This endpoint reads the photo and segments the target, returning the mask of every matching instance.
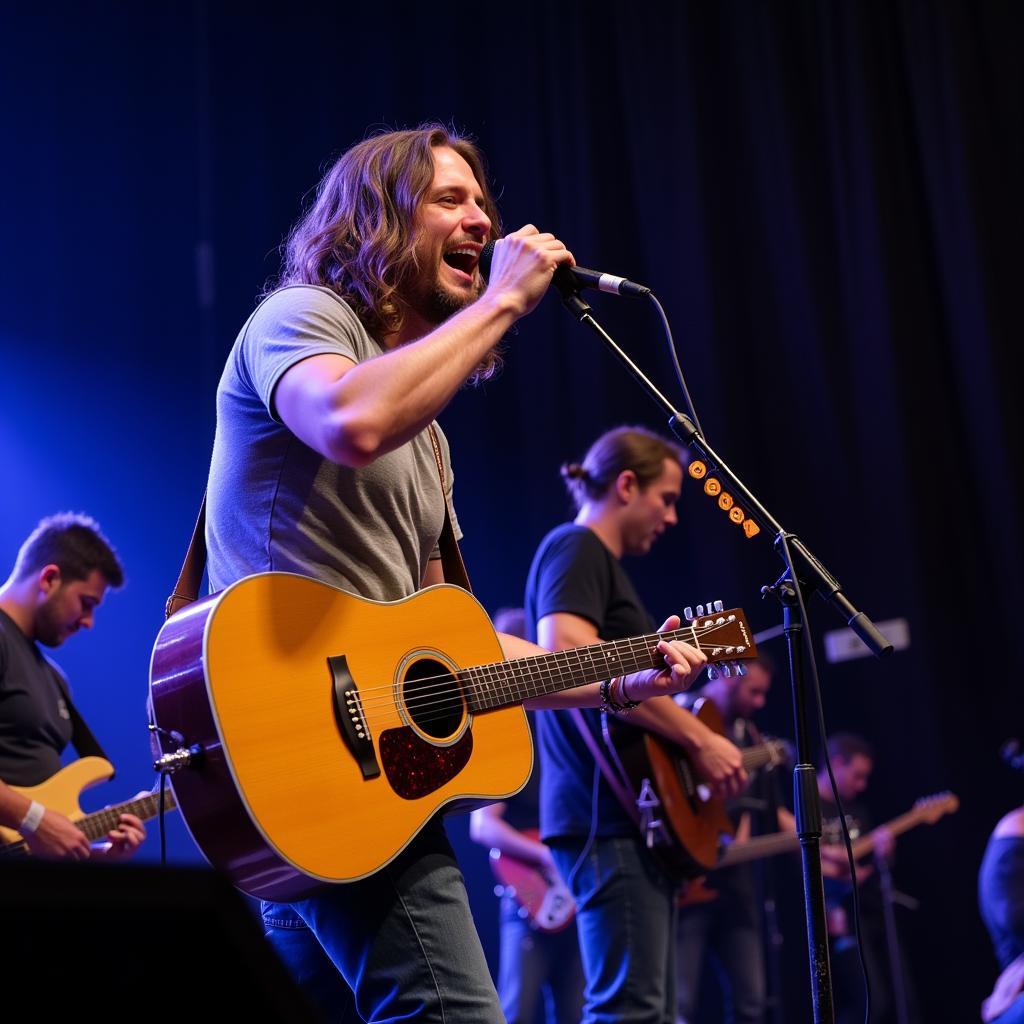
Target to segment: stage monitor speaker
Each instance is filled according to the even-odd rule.
[[[265,940],[257,916],[231,884],[212,870],[125,864],[57,864],[28,859],[0,864],[0,971],[4,979],[0,1010],[5,1018],[13,1021],[15,1011],[36,1019],[156,1021],[254,1021],[313,1022],[319,1020]]]

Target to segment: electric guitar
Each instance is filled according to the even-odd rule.
[[[574,919],[576,906],[572,895],[560,877],[550,877],[535,866],[512,855],[492,848],[490,856],[492,870],[499,884],[496,890],[498,895],[510,895],[520,906],[520,916],[527,917],[535,928],[546,933],[555,933],[567,927]],[[524,834],[539,841],[539,830],[527,829]]]
[[[851,841],[855,861],[874,850],[878,834],[883,828],[897,836],[921,824],[934,824],[944,815],[957,812],[960,800],[952,793],[947,791],[918,799],[911,810],[879,826],[870,832]],[[723,848],[714,870],[799,850],[799,839],[795,833],[779,832],[756,836],[746,841],[730,843]],[[718,893],[704,884],[704,875],[685,885],[678,901],[679,907],[715,899]]]
[[[81,792],[111,778],[114,774],[114,769],[110,762],[100,757],[88,756],[71,763],[43,783],[33,787],[9,787],[51,810],[61,813],[69,819],[92,841],[101,839],[118,826],[120,815],[125,813],[134,814],[145,822],[159,814],[159,794],[153,793],[88,814],[80,810],[79,797]],[[26,842],[16,830],[0,826],[0,858],[28,855],[30,851]],[[168,791],[165,795],[164,811],[175,809],[174,795]]]
[[[722,799],[713,797],[696,772],[688,752],[669,740],[653,733],[636,730],[617,730],[614,735],[616,751],[634,790],[650,808],[640,821],[647,835],[649,849],[671,878],[681,881],[707,873],[717,865],[722,840],[733,835],[734,829]],[[743,767],[747,772],[764,767],[774,767],[789,758],[789,746],[784,740],[773,740],[741,749]],[[720,712],[710,699],[700,698],[691,710],[708,728],[724,735],[724,725]]]
[[[751,633],[740,610],[716,612],[670,632],[507,661],[485,611],[472,595],[454,586],[435,586],[393,603],[365,600],[306,577],[283,573],[253,575],[180,611],[165,623],[157,638],[151,662],[151,698],[159,745],[165,755],[190,748],[189,766],[171,776],[179,808],[201,852],[243,891],[269,900],[297,900],[322,884],[363,879],[393,860],[439,809],[466,809],[509,797],[525,785],[533,766],[533,745],[522,701],[633,671],[665,667],[657,641],[676,638],[700,647],[713,662],[755,657]]]

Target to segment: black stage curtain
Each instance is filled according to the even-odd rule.
[[[203,483],[213,423],[212,396],[227,347],[277,264],[277,246],[329,159],[371,128],[442,119],[474,134],[488,155],[507,228],[531,221],[564,237],[580,262],[651,284],[665,305],[707,437],[778,517],[838,575],[850,597],[876,619],[907,618],[913,645],[884,664],[862,659],[828,668],[824,701],[830,727],[863,731],[879,748],[873,797],[879,819],[900,812],[918,796],[949,786],[964,800],[956,818],[904,840],[921,932],[949,937],[928,961],[958,983],[933,994],[931,1019],[970,1019],[995,970],[974,905],[975,873],[988,830],[1021,792],[995,753],[999,742],[1021,732],[1021,409],[1010,348],[1020,340],[1021,37],[1015,3],[524,3],[485,7],[297,5],[254,13],[251,5],[67,5],[60,15],[8,14],[2,65],[8,141],[4,163],[3,423],[23,499],[2,512],[5,553],[54,501],[104,510],[109,532],[130,536],[139,619],[124,612],[131,653],[119,685],[137,697],[147,649]],[[663,427],[659,413],[620,367],[550,299],[510,337],[504,377],[458,397],[442,419],[455,448],[456,494],[470,570],[484,605],[516,604],[539,537],[569,513],[556,471],[605,428],[629,420]],[[745,606],[758,629],[780,617],[757,593],[781,568],[766,537],[747,542],[693,485],[681,503],[681,525],[652,558],[632,566],[655,616],[712,597]],[[597,297],[596,314],[678,402],[657,318],[644,302]],[[91,438],[80,473],[65,461],[68,422]],[[789,733],[789,709],[780,677],[767,724]],[[843,625],[815,601],[817,632]],[[30,394],[49,396],[53,415],[40,418]]]

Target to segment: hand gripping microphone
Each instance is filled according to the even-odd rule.
[[[553,284],[562,294],[573,293],[586,288],[596,289],[605,292],[620,295],[645,296],[650,294],[649,288],[620,277],[577,266],[562,264],[556,268],[553,277]],[[495,243],[492,239],[485,244],[479,256],[479,269],[484,279],[488,280]]]

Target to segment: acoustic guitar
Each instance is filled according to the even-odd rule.
[[[268,900],[297,900],[321,885],[363,879],[393,860],[439,809],[466,809],[509,797],[524,786],[533,768],[533,745],[522,701],[625,673],[665,666],[657,641],[677,638],[699,647],[714,662],[754,657],[751,634],[741,610],[714,612],[674,631],[506,661],[485,610],[470,594],[453,586],[437,585],[392,604],[362,599],[306,577],[284,573],[254,574],[167,619],[157,638],[151,661],[151,700],[162,753],[192,746],[203,754],[171,778],[179,808],[201,852],[242,890]]]
[[[134,814],[145,822],[159,814],[159,794],[153,793],[88,814],[80,810],[79,799],[81,792],[113,777],[114,769],[110,762],[100,757],[88,756],[71,763],[43,783],[33,787],[9,787],[71,820],[91,841],[100,840],[118,826],[121,813]],[[28,845],[18,831],[0,826],[0,858],[26,855],[30,853]],[[165,792],[164,811],[175,809],[173,793]]]
[[[619,729],[612,735],[618,756],[636,793],[647,795],[654,809],[653,817],[659,826],[658,832],[651,834],[648,844],[652,853],[669,876],[681,882],[705,874],[717,865],[721,844],[735,833],[723,799],[713,797],[698,775],[688,751],[658,734],[631,729]],[[745,771],[780,765],[789,758],[789,746],[784,740],[773,740],[740,750]],[[724,735],[724,725],[720,712],[711,700],[702,698],[694,703],[692,712],[713,731]]]

